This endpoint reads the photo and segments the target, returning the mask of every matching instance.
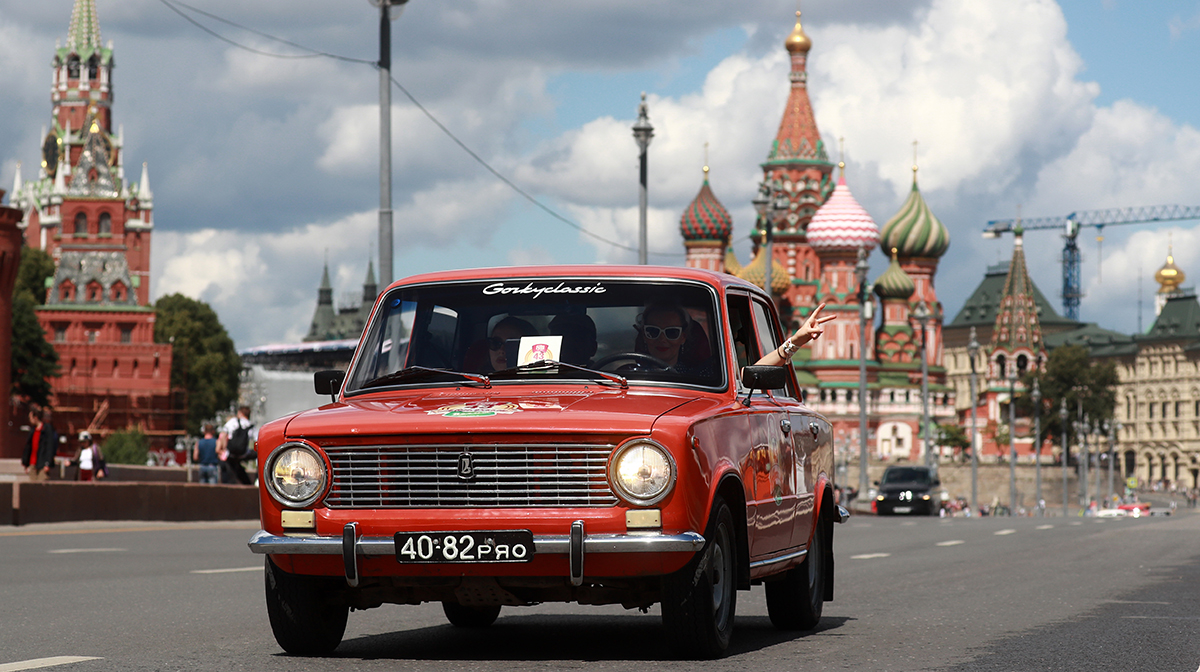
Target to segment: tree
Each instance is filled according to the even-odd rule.
[[[239,378],[242,365],[233,343],[216,314],[208,304],[176,293],[159,298],[155,305],[157,313],[154,334],[155,342],[171,343],[173,347],[171,387],[185,389],[188,394],[186,428],[189,433],[198,433],[202,422],[228,407],[237,399]]]
[[[37,404],[48,405],[52,389],[49,379],[60,375],[59,358],[52,345],[46,341],[44,330],[38,322],[35,308],[44,301],[46,280],[54,276],[54,261],[44,251],[23,247],[18,270],[18,278],[13,290],[12,303],[12,344],[11,361],[12,383],[11,393],[24,397]]]
[[[148,460],[150,440],[146,435],[135,429],[129,429],[112,433],[103,444],[102,453],[107,463],[116,464],[146,465]]]
[[[938,435],[937,444],[941,446],[948,446],[954,448],[965,457],[971,447],[971,442],[965,430],[956,424],[950,423],[938,425]]]
[[[1087,347],[1075,345],[1058,347],[1050,353],[1045,370],[1036,374],[1026,374],[1023,378],[1024,391],[1017,396],[1017,410],[1023,415],[1032,416],[1033,407],[1030,395],[1033,381],[1036,377],[1042,394],[1041,427],[1044,440],[1061,445],[1064,431],[1059,414],[1064,399],[1068,413],[1066,430],[1068,439],[1074,440],[1074,423],[1080,419],[1080,411],[1094,424],[1106,421],[1111,422],[1116,403],[1116,388],[1119,381],[1115,363],[1110,361],[1092,361]],[[1069,447],[1064,454],[1070,456]]]

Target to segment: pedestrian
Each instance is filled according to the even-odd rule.
[[[237,482],[245,485],[249,485],[254,482],[246,472],[242,462],[257,459],[257,455],[251,446],[255,438],[254,426],[250,419],[250,409],[247,405],[238,408],[237,415],[229,420],[222,428],[217,440],[218,450],[227,451],[226,463]]]
[[[79,432],[79,444],[73,461],[78,467],[77,481],[88,482],[100,477],[103,472],[103,460],[98,441],[87,430]]]
[[[49,408],[39,409],[30,409],[29,417],[31,429],[22,458],[22,464],[31,481],[37,481],[48,480],[51,465],[53,464],[58,442],[58,437],[51,423],[51,412]]]
[[[214,436],[215,429],[211,423],[206,423],[203,427],[204,438],[198,440],[193,450],[193,461],[199,464],[200,484],[219,484],[221,480],[221,462],[218,456],[217,447],[217,440]]]

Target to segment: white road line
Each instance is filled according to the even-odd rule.
[[[206,570],[193,570],[189,573],[196,574],[216,574],[238,572],[263,571],[262,565],[258,566],[235,568],[214,569]]]
[[[1001,536],[1008,535],[1016,533],[1016,529],[1003,529],[995,532],[994,534],[997,536]]]
[[[871,553],[867,554],[863,554],[851,556],[851,559],[868,559],[883,558],[890,557],[891,553]]]
[[[1038,526],[1034,529],[1039,530],[1044,530],[1053,529],[1054,525],[1049,524],[1046,524]]]
[[[38,669],[92,660],[97,660],[102,658],[95,657],[73,656],[57,656],[44,658],[26,660],[0,664],[0,672],[15,672],[21,670],[27,670]]]
[[[946,547],[958,545],[965,543],[963,540],[947,540],[949,541],[938,542],[936,545],[940,547]]]
[[[59,549],[49,550],[48,553],[55,554],[91,553],[116,552],[126,552],[128,549],[120,548],[72,548],[67,549]]]

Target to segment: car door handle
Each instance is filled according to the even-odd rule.
[[[785,418],[780,420],[780,425],[782,432],[786,435],[790,434],[792,428],[792,424],[790,419]]]
[[[810,422],[809,428],[815,440],[818,437],[820,429],[818,424],[815,422]]]

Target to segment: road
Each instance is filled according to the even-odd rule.
[[[836,600],[826,604],[822,626],[810,633],[780,633],[769,625],[761,587],[738,595],[735,641],[727,658],[705,663],[671,661],[661,641],[657,608],[647,614],[610,607],[554,605],[506,609],[495,625],[484,631],[462,631],[446,624],[439,605],[391,606],[351,614],[346,637],[332,659],[291,658],[283,655],[271,636],[263,602],[261,561],[244,544],[257,525],[250,522],[193,524],[78,523],[0,529],[0,672],[46,664],[65,672],[108,670],[477,670],[646,670],[770,670],[1172,670],[1197,672],[1200,659],[1200,514],[1182,509],[1175,516],[1134,519],[991,518],[963,519],[856,517],[835,530]]]

